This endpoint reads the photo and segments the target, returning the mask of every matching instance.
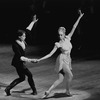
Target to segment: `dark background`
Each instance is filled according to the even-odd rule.
[[[72,38],[73,49],[72,54],[74,56],[86,56],[90,57],[92,56],[96,58],[99,58],[100,54],[100,45],[99,47],[100,39],[100,30],[99,26],[100,14],[99,16],[100,11],[99,10],[100,0],[0,0],[0,44],[11,44],[13,40],[18,29],[24,29],[28,26],[32,19],[32,16],[36,13],[39,20],[38,21],[33,28],[31,33],[26,40],[29,45],[36,46],[45,46],[45,51],[49,51],[52,49],[55,42],[58,41],[58,36],[57,32],[59,27],[62,26],[66,27],[67,31],[66,33],[67,35],[70,31],[73,25],[77,19],[79,15],[78,13],[78,9],[81,9],[83,13],[84,11],[84,16],[81,20]]]

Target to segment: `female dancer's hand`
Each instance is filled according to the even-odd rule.
[[[84,13],[83,14],[79,8],[78,13],[80,14],[80,18],[83,17]]]
[[[38,59],[31,59],[32,64],[33,63],[37,63],[38,61]]]

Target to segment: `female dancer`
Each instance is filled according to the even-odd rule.
[[[14,66],[15,67],[17,72],[19,76],[19,78],[15,79],[10,85],[6,87],[5,91],[7,96],[11,95],[10,92],[11,89],[21,82],[23,82],[25,79],[25,74],[28,78],[28,82],[33,91],[32,94],[35,95],[37,94],[36,87],[35,89],[35,84],[31,73],[28,69],[27,67],[26,69],[25,62],[30,62],[30,59],[26,57],[25,56],[25,47],[26,49],[25,44],[26,46],[25,40],[26,36],[26,32],[22,30],[18,30],[17,37],[17,38],[14,42],[12,46],[12,48],[14,52],[14,56],[12,60],[12,66]],[[30,24],[26,29],[30,31],[31,31],[32,28],[35,22],[36,24],[37,21],[36,16],[36,14],[33,18],[32,22]]]
[[[84,14],[80,12],[82,11],[80,9],[79,12],[80,15],[77,20],[73,26],[72,30],[71,31],[68,35],[64,34],[66,33],[66,29],[64,27],[60,27],[58,30],[58,34],[59,34],[60,41],[55,43],[55,45],[52,51],[47,55],[37,60],[38,61],[40,61],[46,59],[50,57],[55,53],[58,48],[62,49],[61,50],[61,54],[57,57],[56,64],[56,68],[55,68],[59,76],[59,77],[54,83],[48,90],[49,91],[46,91],[43,97],[43,98],[47,97],[52,90],[61,83],[62,83],[64,78],[66,79],[66,94],[67,96],[71,96],[69,89],[70,83],[72,81],[73,75],[71,71],[72,67],[71,66],[71,59],[70,55],[72,47],[72,45],[70,41],[73,34],[80,20]]]

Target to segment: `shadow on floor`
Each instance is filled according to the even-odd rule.
[[[62,98],[67,97],[71,97],[76,94],[72,94],[71,96],[66,95],[66,93],[54,93],[54,95],[43,99],[57,98]]]
[[[12,93],[26,93],[24,92],[32,89],[30,88],[26,88],[28,89],[23,89],[19,91],[12,91]]]

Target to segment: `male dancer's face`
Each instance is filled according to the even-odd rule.
[[[19,37],[22,41],[25,41],[26,37],[26,34],[24,32],[23,35]]]

